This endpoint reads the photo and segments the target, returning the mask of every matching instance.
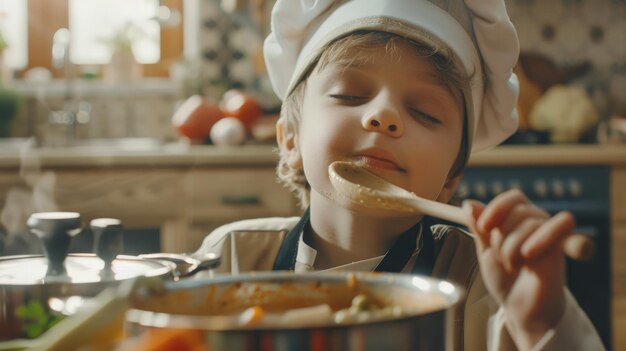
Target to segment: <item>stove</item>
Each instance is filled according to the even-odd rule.
[[[588,235],[596,242],[597,252],[592,260],[585,262],[567,261],[567,285],[598,331],[607,349],[611,350],[611,308],[610,193],[610,168],[606,166],[566,166],[552,167],[548,166],[498,167],[467,167],[465,176],[458,189],[457,194],[459,198],[471,198],[486,202],[502,192],[512,188],[519,188],[537,205],[553,214],[563,209],[572,212],[576,218],[577,224],[576,232]]]

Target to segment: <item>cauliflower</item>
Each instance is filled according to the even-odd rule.
[[[551,132],[551,138],[552,142],[577,142],[581,136],[598,122],[599,117],[591,99],[582,87],[572,86],[557,85],[547,90],[545,94],[537,101],[531,110],[529,116],[530,125],[537,130],[546,130]]]

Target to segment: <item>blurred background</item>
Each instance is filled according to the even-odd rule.
[[[261,52],[262,42],[268,30],[267,20],[273,1],[269,0],[19,0],[1,0],[0,5],[0,63],[3,86],[20,97],[20,107],[12,118],[7,137],[37,137],[40,143],[59,144],[66,133],[62,116],[50,117],[50,111],[83,111],[76,130],[78,138],[149,137],[172,140],[177,136],[170,123],[173,112],[181,100],[198,93],[217,103],[227,89],[238,88],[251,92],[264,109],[271,112],[278,106],[265,75]],[[553,131],[555,140],[561,142],[607,142],[621,139],[623,116],[626,110],[626,2],[622,0],[507,0],[510,15],[519,32],[522,54],[517,70],[522,80],[522,97],[519,108],[523,129]],[[546,109],[554,116],[565,114],[558,103],[579,96],[592,107],[580,102],[578,116],[562,122],[561,117],[545,117]],[[564,85],[569,89],[558,89],[546,98],[546,93],[556,85]],[[523,135],[517,142],[538,142]],[[538,134],[539,142],[554,137]],[[568,123],[573,131],[558,125]]]

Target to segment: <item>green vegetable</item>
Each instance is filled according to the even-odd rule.
[[[22,320],[22,330],[28,338],[34,338],[38,337],[63,319],[62,315],[48,311],[44,307],[39,300],[32,300],[16,309],[16,315]]]
[[[0,137],[9,137],[11,129],[11,122],[16,116],[18,112],[20,104],[20,99],[19,95],[15,92],[11,90],[6,88],[0,87]]]
[[[1,31],[0,33],[0,53],[5,50],[9,46],[8,43],[5,38],[4,34]]]

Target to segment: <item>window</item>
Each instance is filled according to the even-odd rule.
[[[63,77],[63,70],[53,68],[51,53],[54,33],[60,28],[69,28],[71,32],[71,61],[77,65],[100,65],[108,63],[112,51],[111,40],[115,34],[124,34],[133,38],[132,50],[137,60],[144,65],[144,76],[167,76],[171,64],[183,55],[183,0],[0,0],[0,28],[10,44],[7,56],[13,67],[20,70],[20,74],[33,67],[44,67],[50,69],[56,77]]]
[[[27,21],[26,17],[27,9],[27,1],[21,0],[0,0],[0,34],[6,42],[7,47],[4,53],[6,62],[14,69],[20,69],[26,66],[28,60],[27,41]]]
[[[72,62],[79,64],[104,64],[108,62],[114,45],[129,45],[132,40],[132,49],[138,62],[143,63],[157,63],[160,58],[160,26],[158,20],[159,0],[69,0],[69,28],[72,34],[72,50],[71,54]]]

